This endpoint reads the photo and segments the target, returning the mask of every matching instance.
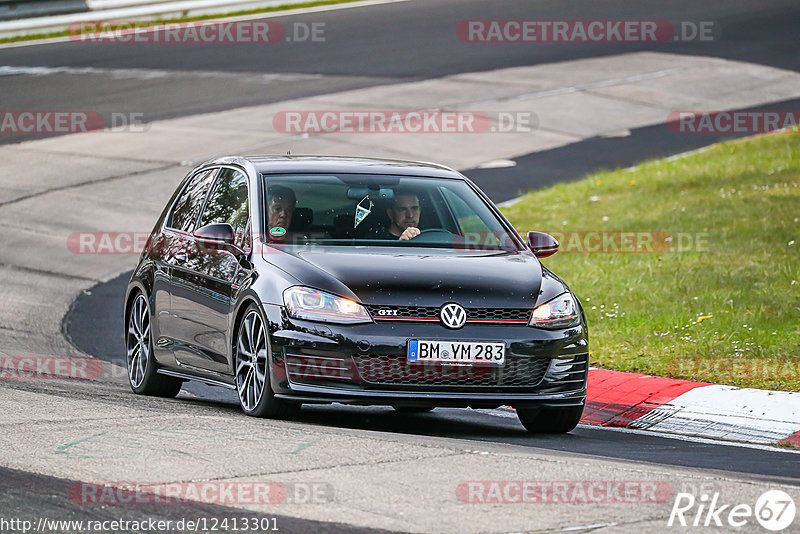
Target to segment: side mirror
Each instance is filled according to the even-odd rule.
[[[225,250],[238,254],[242,252],[235,244],[235,235],[233,227],[227,223],[212,223],[204,226],[196,230],[193,235],[198,244],[206,251]]]
[[[528,231],[526,241],[528,246],[537,258],[543,258],[548,257],[556,253],[559,248],[559,242],[552,235],[542,232]]]

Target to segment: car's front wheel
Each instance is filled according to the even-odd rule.
[[[175,378],[158,374],[156,361],[153,355],[153,348],[149,306],[144,294],[138,293],[134,299],[128,315],[126,338],[126,348],[128,377],[131,388],[137,394],[171,398],[178,394],[182,386],[182,381]]]
[[[275,418],[290,418],[298,412],[300,405],[275,398],[269,381],[270,350],[265,322],[256,304],[249,304],[236,330],[234,350],[235,358],[235,382],[240,404],[245,414],[256,417]]]
[[[523,426],[531,433],[548,434],[560,434],[567,433],[574,429],[579,422],[583,412],[584,406],[574,406],[551,408],[516,408],[518,417]]]

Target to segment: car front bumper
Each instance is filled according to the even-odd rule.
[[[290,319],[280,306],[265,306],[270,325],[271,361],[271,385],[277,397],[304,403],[338,403],[366,405],[438,406],[488,408],[504,405],[523,406],[577,406],[585,402],[588,367],[588,344],[585,324],[562,330],[546,330],[523,326],[491,325],[469,325],[459,330],[449,330],[437,323],[404,323],[386,322],[358,325],[333,325]],[[440,366],[406,361],[408,339],[435,339],[469,341],[502,341],[506,343],[506,361],[503,367],[473,366]]]

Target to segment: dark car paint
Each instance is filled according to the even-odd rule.
[[[366,247],[355,250],[350,247],[313,247],[288,246],[280,248],[285,252],[268,254],[265,259],[283,270],[294,273],[305,285],[354,298],[365,304],[394,304],[401,302],[417,306],[439,306],[444,302],[455,301],[466,307],[488,307],[533,308],[540,288],[542,272],[541,265],[532,253],[482,253],[418,248],[405,250],[394,247]],[[368,262],[363,261],[365,256],[370,257]]]
[[[445,177],[470,181],[458,173],[440,166],[366,159],[277,157],[247,158],[224,158],[198,166],[181,182],[157,222],[126,292],[126,315],[135,290],[148,296],[151,310],[155,357],[160,368],[221,385],[233,385],[232,341],[238,316],[252,302],[260,307],[268,324],[273,354],[287,347],[368,354],[374,351],[402,356],[410,337],[452,339],[455,333],[438,324],[396,324],[333,325],[290,319],[283,307],[282,292],[291,285],[307,285],[367,303],[382,304],[414,301],[420,305],[440,305],[445,301],[455,301],[467,306],[534,308],[568,290],[567,286],[528,251],[482,254],[413,249],[364,248],[359,251],[370,256],[370,270],[349,250],[334,250],[263,243],[265,221],[253,217],[254,249],[245,256],[224,251],[186,266],[174,266],[175,259],[193,239],[192,235],[163,228],[172,205],[190,177],[201,170],[222,165],[236,167],[249,177],[251,213],[263,213],[262,173],[389,173],[397,175]],[[545,394],[539,392],[517,393],[380,391],[336,390],[326,387],[289,386],[279,359],[272,358],[271,385],[278,396],[290,395],[304,402],[390,403],[394,400],[422,399],[437,405],[468,406],[509,404],[572,405],[584,402],[585,383],[568,391]],[[506,339],[510,353],[542,358],[588,353],[586,323],[583,317],[579,327],[553,331],[527,327],[469,326],[455,334],[460,339]],[[165,339],[159,327],[170,322],[180,335]],[[470,183],[508,228],[513,228],[488,199]],[[171,286],[166,307],[163,285]]]

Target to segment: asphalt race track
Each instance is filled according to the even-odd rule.
[[[452,480],[470,479],[472,474],[445,473],[449,456],[460,454],[524,459],[551,476],[597,478],[607,469],[617,477],[660,477],[677,482],[685,475],[688,484],[708,484],[748,498],[775,483],[800,488],[800,455],[788,450],[579,425],[569,436],[528,436],[511,411],[438,409],[426,415],[400,415],[387,408],[305,406],[297,422],[272,424],[243,417],[232,392],[195,383],[187,385],[176,401],[135,397],[118,377],[95,385],[82,381],[0,381],[0,391],[15,395],[7,424],[0,416],[0,430],[24,419],[24,402],[45,402],[37,432],[65,433],[71,410],[88,425],[85,437],[27,461],[17,461],[44,438],[32,434],[27,444],[5,443],[10,453],[0,470],[0,517],[134,518],[145,516],[178,519],[188,516],[248,517],[255,508],[216,505],[76,507],[63,498],[79,480],[72,469],[104,481],[107,467],[135,448],[147,448],[150,438],[163,444],[165,428],[155,428],[156,420],[179,428],[187,443],[167,441],[162,469],[170,476],[206,480],[268,476],[330,481],[340,493],[356,487],[375,494],[376,507],[300,508],[273,513],[284,532],[328,532],[457,531],[454,515],[464,512],[463,532],[518,531],[520,526],[475,509],[436,502],[412,511],[392,502],[410,500],[421,472]],[[247,45],[213,44],[170,46],[61,42],[0,48],[0,101],[4,109],[92,109],[102,114],[139,112],[147,123],[191,117],[350,91],[377,89],[462,74],[649,52],[724,59],[800,73],[797,39],[800,3],[771,0],[750,4],[727,1],[576,1],[568,3],[508,0],[414,0],[277,18],[288,23],[325,22],[326,43],[274,43],[267,53]],[[648,158],[673,155],[737,136],[733,134],[676,135],[661,123],[631,128],[620,135],[592,135],[513,155],[514,166],[494,168],[461,167],[496,202],[508,201],[526,190],[577,178],[596,170],[629,166]],[[476,45],[454,39],[454,26],[465,19],[620,19],[712,21],[722,30],[715,42]],[[103,269],[84,274],[60,274],[58,262],[13,270],[16,276],[47,276],[84,289],[62,317],[59,332],[41,332],[35,325],[13,332],[15,344],[37,336],[65,337],[77,350],[124,368],[122,297],[136,257],[132,255],[109,277]],[[357,449],[352,455],[313,457],[307,468],[293,450],[261,471],[240,457],[256,451],[208,451],[206,446],[234,449],[225,433],[233,429],[256,429],[307,442],[314,455],[325,441]],[[553,511],[553,521],[573,531],[627,532],[664,529],[665,512],[624,511],[612,522],[598,522],[594,508],[578,509]],[[187,170],[152,157],[154,168],[125,170],[96,182],[114,195],[118,177],[160,172],[173,185]],[[52,135],[0,134],[0,150]],[[799,109],[797,96],[754,105],[748,109]],[[22,164],[13,160],[1,168],[4,175],[23,174]],[[113,427],[116,413],[133,427],[129,434]],[[88,401],[107,405],[108,412],[92,414]],[[146,207],[160,209],[164,192],[159,191]],[[146,428],[141,441],[133,437],[139,417]],[[557,530],[549,524],[526,526],[532,532]],[[232,461],[231,473],[214,471]],[[95,449],[71,446],[96,441]],[[117,476],[135,477],[133,467]],[[83,227],[70,216],[65,224]],[[441,513],[442,529],[432,527]],[[82,454],[71,457],[64,452],[76,449]],[[61,188],[58,184],[30,197]],[[120,186],[120,197],[132,192]],[[0,201],[0,208],[18,201]]]
[[[471,411],[438,408],[432,414],[403,416],[388,408],[318,407],[305,406],[300,420],[309,424],[408,434],[457,437],[472,440],[502,443],[582,454],[599,455],[619,459],[756,475],[800,486],[800,461],[789,461],[785,452],[742,447],[710,442],[686,441],[657,435],[600,429],[585,424],[566,436],[529,436],[515,418],[498,416],[496,411]],[[124,293],[131,273],[125,273],[116,279],[93,288],[79,297],[65,320],[64,328],[71,341],[83,351],[119,365],[125,366],[125,343],[120,333],[124,329],[120,309],[119,295]],[[200,399],[224,403],[238,408],[238,401],[234,392],[193,382],[184,388]]]
[[[732,59],[800,71],[800,59],[794,46],[800,7],[791,1],[769,0],[759,2],[757,8],[724,0],[697,2],[686,0],[663,2],[657,0],[602,2],[583,0],[568,3],[461,0],[413,1],[276,19],[304,23],[325,22],[327,47],[312,42],[278,43],[267,54],[251,45],[232,46],[228,43],[182,44],[178,55],[172,45],[153,43],[141,47],[124,43],[61,43],[10,48],[0,50],[0,67],[10,67],[3,81],[3,105],[9,109],[35,109],[45,101],[53,109],[93,109],[105,114],[112,112],[142,113],[145,121],[209,112],[375,85],[435,78],[452,74],[540,64],[647,50]],[[714,42],[662,43],[565,43],[528,45],[504,42],[501,46],[482,46],[452,38],[458,21],[477,19],[527,19],[620,19],[712,21],[722,28],[720,39]],[[14,67],[46,67],[65,70],[37,76],[15,75]],[[267,82],[257,77],[261,73],[285,76]],[[16,142],[21,138],[8,135],[0,138],[0,143]]]

